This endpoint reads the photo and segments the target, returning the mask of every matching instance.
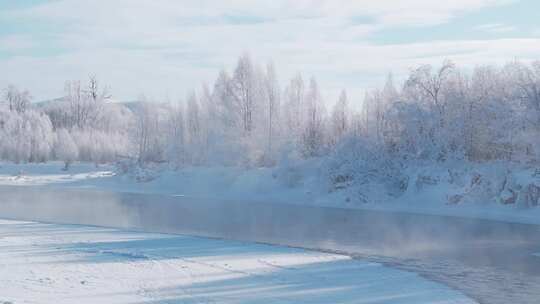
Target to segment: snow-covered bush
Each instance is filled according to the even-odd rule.
[[[363,197],[370,197],[367,192],[378,191],[382,190],[385,193],[378,193],[381,195],[398,196],[407,189],[409,181],[407,176],[403,174],[403,163],[383,150],[375,148],[373,144],[361,138],[355,137],[348,137],[336,150],[328,159],[325,165],[329,173],[331,191],[334,190],[351,187],[358,190]],[[379,186],[383,188],[376,188]]]

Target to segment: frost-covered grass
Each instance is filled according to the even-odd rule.
[[[458,292],[412,273],[396,270],[378,264],[352,259],[346,256],[249,243],[172,235],[141,233],[102,228],[0,220],[0,303],[249,303],[427,303],[475,303]]]

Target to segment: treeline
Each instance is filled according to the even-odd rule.
[[[286,155],[301,158],[319,157],[337,153],[341,158],[357,159],[360,153],[369,153],[378,157],[407,161],[444,161],[450,159],[524,161],[538,161],[540,117],[540,61],[531,63],[511,62],[502,67],[480,66],[465,72],[448,61],[436,68],[426,65],[413,69],[402,84],[396,85],[390,75],[382,89],[368,91],[359,110],[352,110],[345,90],[330,108],[322,98],[316,78],[306,80],[300,74],[281,86],[273,65],[261,66],[254,63],[244,54],[232,72],[222,70],[212,86],[203,85],[201,89],[190,94],[185,101],[172,104],[145,99],[136,103],[110,103],[110,96],[93,77],[86,84],[76,81],[66,83],[64,98],[40,104],[31,103],[31,95],[12,86],[6,88],[0,112],[0,158],[17,162],[42,162],[54,159],[66,161],[66,166],[73,161],[112,162],[127,158],[141,165],[152,162],[167,162],[174,166],[193,165],[228,165],[273,166]]]

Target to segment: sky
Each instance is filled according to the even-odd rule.
[[[347,89],[351,100],[361,100],[365,91],[382,85],[390,71],[398,80],[403,79],[409,70],[421,64],[440,65],[446,58],[465,68],[488,64],[502,64],[514,59],[527,61],[540,59],[540,0],[462,0],[444,1],[422,0],[200,0],[17,0],[0,0],[0,88],[12,84],[29,90],[36,101],[61,97],[66,80],[87,80],[90,75],[95,75],[117,100],[135,100],[143,94],[153,100],[174,101],[184,99],[188,93],[205,82],[211,85],[221,69],[233,70],[239,56],[246,53],[262,65],[273,61],[282,86],[299,71],[306,79],[313,76],[318,80],[326,100],[335,100],[341,89]]]

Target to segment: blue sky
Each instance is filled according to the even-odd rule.
[[[364,90],[380,85],[390,71],[400,79],[411,68],[422,63],[439,64],[445,59],[451,59],[459,65],[469,67],[485,64],[500,64],[517,58],[526,61],[540,59],[540,0],[458,0],[442,2],[429,0],[357,0],[300,0],[296,1],[202,0],[117,0],[113,1],[37,0],[0,1],[0,87],[13,84],[30,89],[36,100],[52,98],[62,95],[65,80],[86,79],[92,73],[109,85],[112,93],[117,99],[132,100],[143,94],[159,100],[181,100],[192,88],[198,88],[203,81],[211,82],[221,68],[232,69],[239,54],[247,52],[257,61],[265,63],[271,60],[276,64],[282,84],[297,72],[318,77],[327,99],[334,100],[341,88],[346,88],[354,99],[361,99]]]

